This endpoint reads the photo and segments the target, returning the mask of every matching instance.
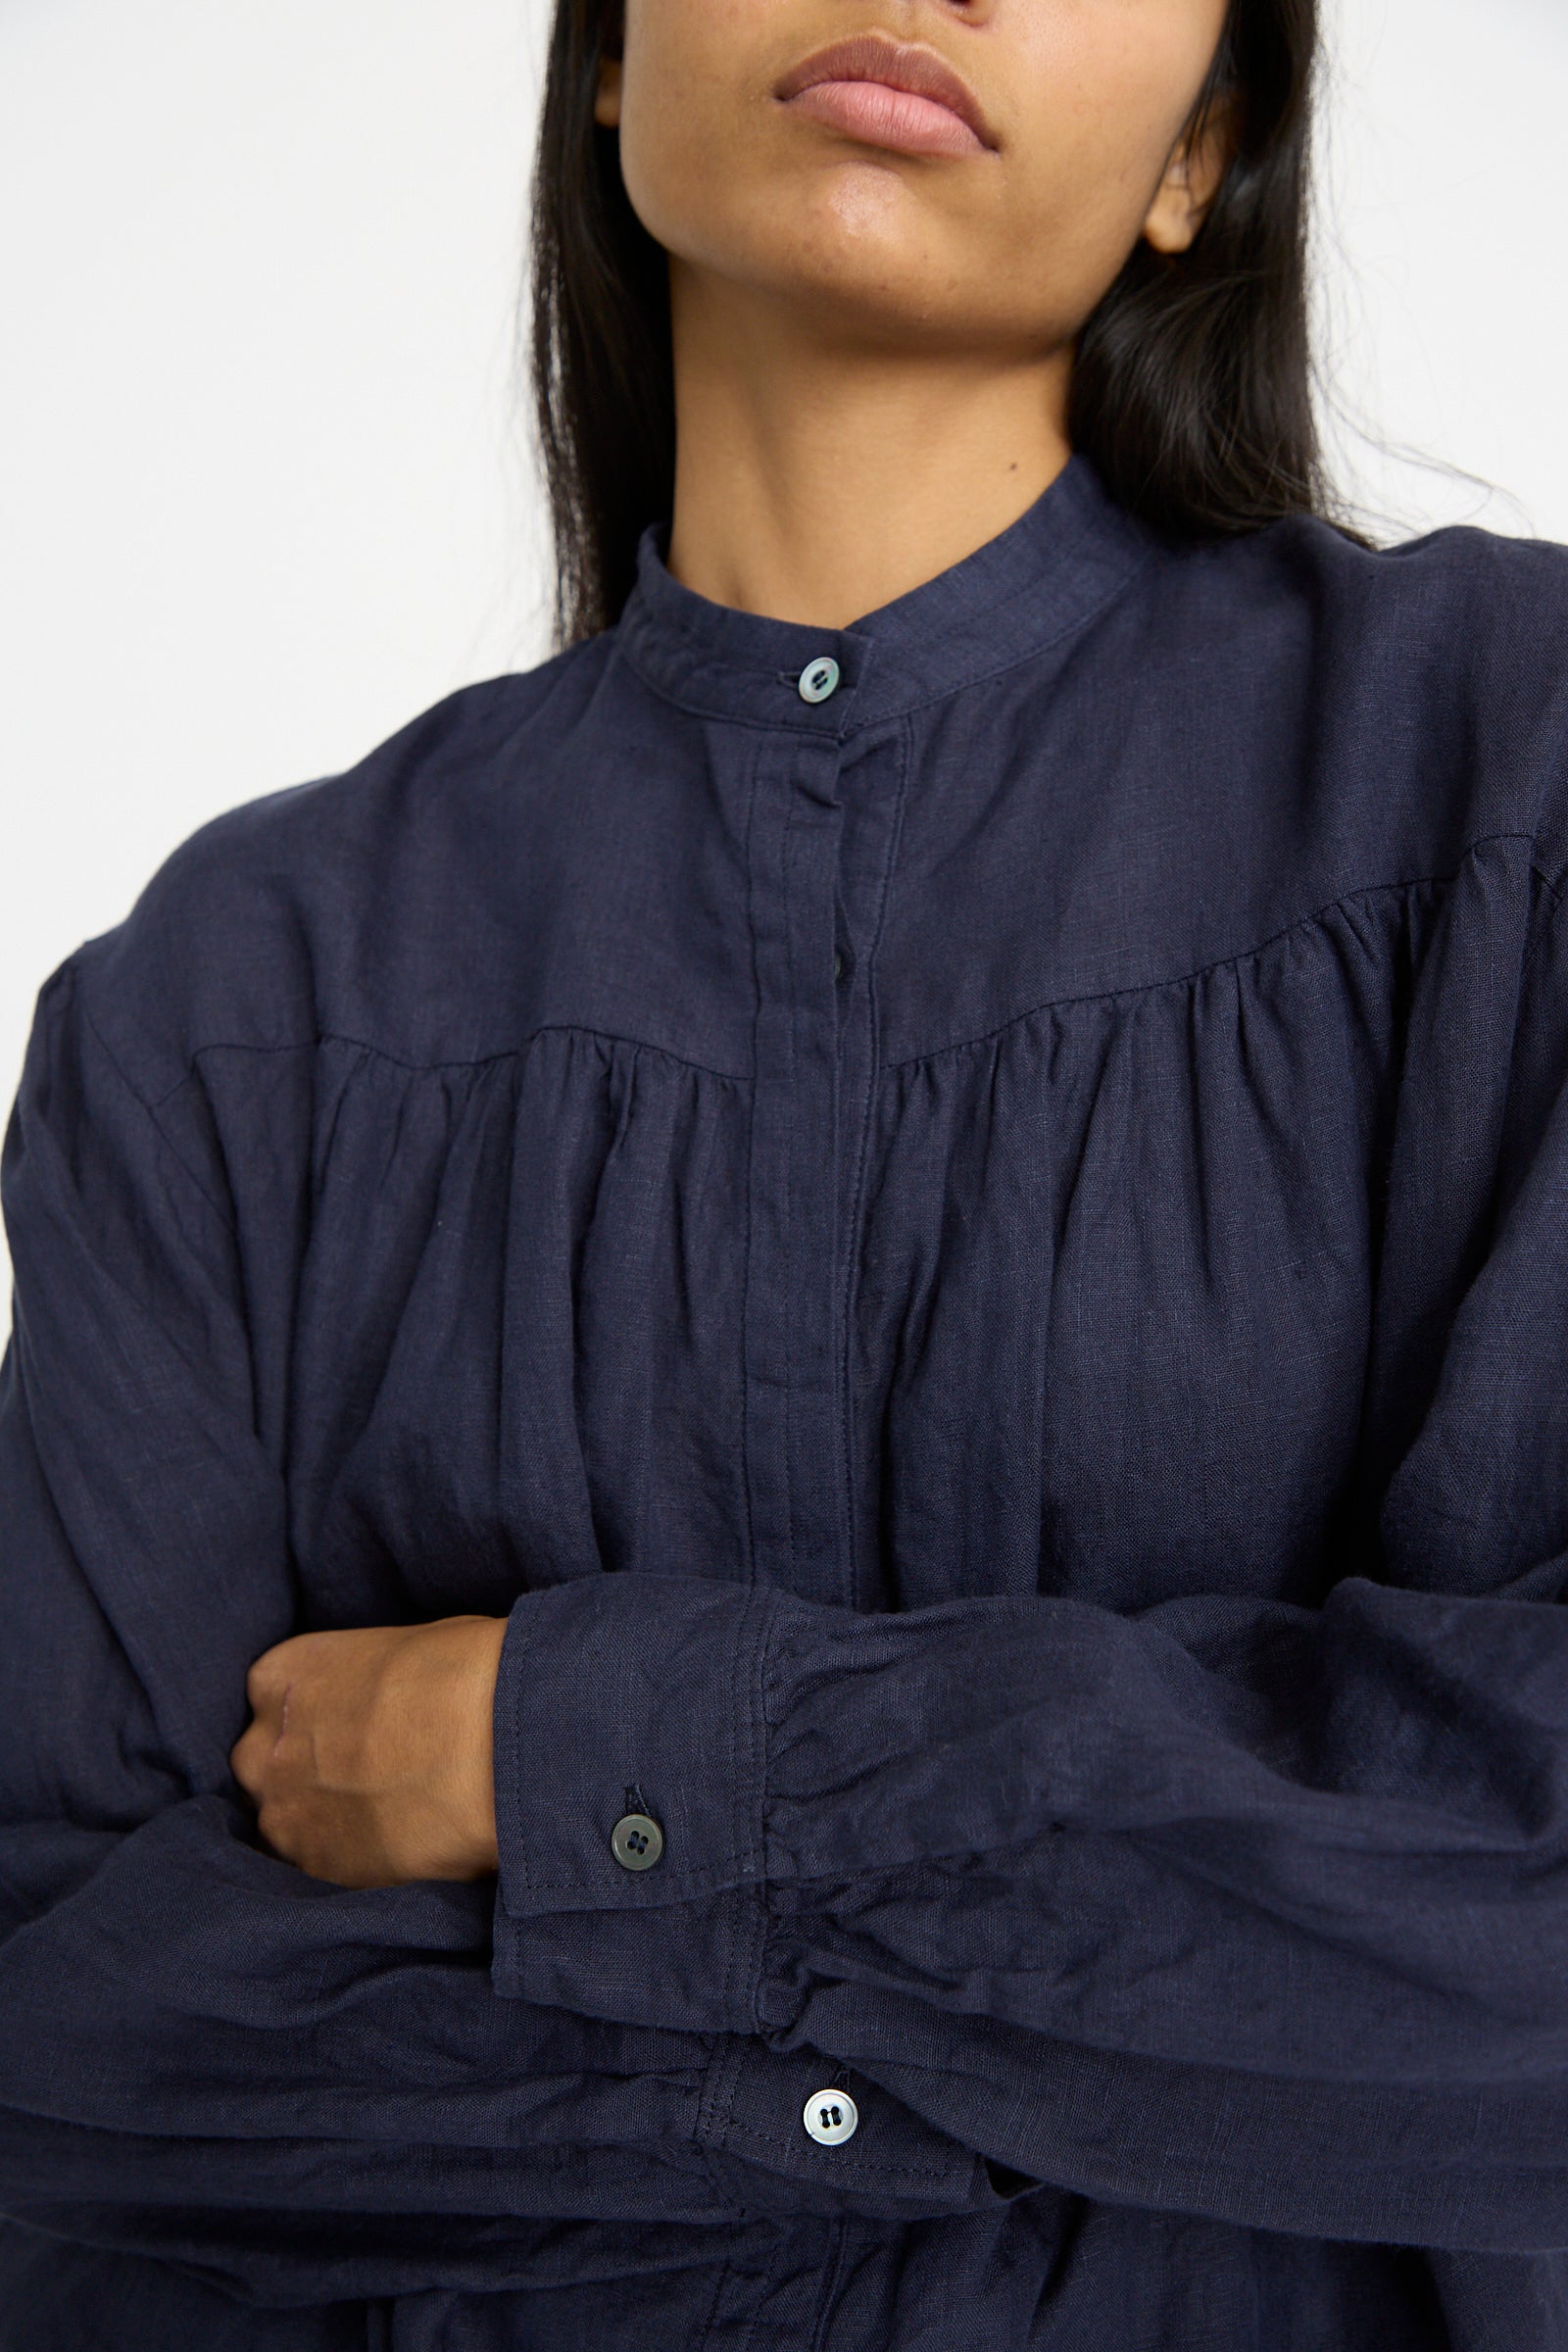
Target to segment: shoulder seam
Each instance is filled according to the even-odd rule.
[[[190,1071],[152,1104],[135,1085],[91,1015],[83,993],[78,987],[77,998],[82,1022],[131,1101],[135,1102],[153,1128],[161,1144],[225,1231],[231,1235],[235,1231],[233,1213],[219,1202],[179,1151],[159,1114],[160,1107],[192,1079]]]

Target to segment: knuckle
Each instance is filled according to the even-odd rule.
[[[270,1646],[253,1659],[247,1673],[246,1690],[253,1705],[278,1698],[288,1680],[301,1647],[311,1637],[292,1636]]]

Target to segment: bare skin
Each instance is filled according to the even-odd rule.
[[[623,56],[604,61],[596,114],[619,134],[622,172],[638,216],[670,257],[678,464],[669,564],[677,579],[718,604],[827,628],[845,626],[947,569],[1017,519],[1065,466],[1073,339],[1139,241],[1178,254],[1196,237],[1229,162],[1233,128],[1223,109],[1195,136],[1194,114],[1223,29],[1227,0],[626,0]],[[313,1876],[354,1887],[481,1877],[498,1869],[491,1740],[495,1683],[507,1619],[461,1614],[426,1625],[316,1632],[279,1642],[254,1661],[246,1685],[254,1719],[230,1754],[270,1848]],[[930,112],[926,152],[893,139],[897,100],[851,132],[822,98],[781,94],[827,45],[871,33],[959,75],[975,122]]]
[[[638,217],[669,253],[677,397],[677,479],[669,567],[713,602],[820,626],[842,626],[947,568],[1018,517],[1064,466],[1072,340],[1142,235],[1163,252],[1181,252],[1196,235],[1229,160],[1230,123],[1221,115],[1199,143],[1186,136],[1225,24],[1225,0],[627,0],[623,60],[604,64],[597,119],[619,129],[622,172]],[[794,67],[828,44],[872,30],[939,57],[968,83],[994,143],[953,156],[909,155],[856,142],[775,96]]]
[[[293,1637],[265,1651],[250,1668],[246,1693],[254,1718],[230,1754],[234,1775],[257,1807],[260,1832],[272,1851],[314,1876],[360,1888],[429,1879],[473,1879],[498,1869],[491,1740],[494,1690],[507,1619],[462,1614],[423,1625],[322,1631]]]

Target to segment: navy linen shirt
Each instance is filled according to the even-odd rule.
[[[1465,530],[1375,554],[1306,520],[1218,546],[1170,546],[1123,515],[1080,458],[1017,523],[940,577],[837,633],[720,609],[673,580],[653,531],[620,625],[539,667],[457,693],[345,774],[270,796],[208,824],[43,990],[3,1170],[17,1291],[0,1432],[0,2343],[19,2352],[1543,2352],[1568,2335],[1568,556]],[[349,1891],[270,1855],[227,1768],[252,1658],[295,1630],[505,1615],[495,1712],[499,1877]],[[628,1807],[662,1825],[662,1858],[633,1874],[609,1842]],[[818,2145],[802,2115],[820,2089],[854,2100],[855,2135]]]

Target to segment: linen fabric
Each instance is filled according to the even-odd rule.
[[[44,988],[3,1162],[17,1304],[0,1411],[0,2344],[24,2352],[1427,2352],[1568,2348],[1568,553],[1463,530],[1377,553],[1305,519],[1222,544],[1168,543],[1124,515],[1079,457],[1020,520],[959,564],[847,630],[815,630],[715,606],[673,579],[656,528],[619,625],[530,671],[460,691],[346,773],[267,797],[209,823]],[[269,1853],[228,1768],[251,1659],[289,1633],[469,1612],[508,1618],[494,1709],[499,1876],[351,1891]],[[628,1808],[662,1824],[662,1860],[632,1874],[609,1843]],[[857,2102],[854,2138],[818,2146],[801,2117],[823,2086]],[[818,703],[799,683],[824,657],[841,679]]]

